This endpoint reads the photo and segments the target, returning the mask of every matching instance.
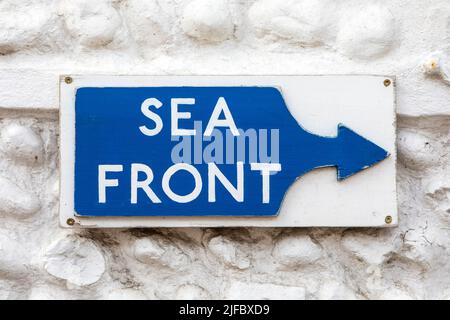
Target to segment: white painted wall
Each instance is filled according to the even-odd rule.
[[[383,298],[450,298],[450,155],[450,2],[446,0],[413,1],[403,0],[381,1],[274,0],[236,1],[179,0],[25,1],[2,0],[0,8],[0,298],[208,298],[274,297],[315,299],[338,298],[376,299]],[[58,228],[58,75],[85,74],[385,74],[397,76],[399,227],[386,229],[268,229],[248,228],[217,229],[67,230]]]

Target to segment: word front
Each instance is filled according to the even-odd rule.
[[[169,167],[162,176],[161,183],[161,187],[166,196],[171,200],[178,203],[188,203],[198,198],[202,191],[203,187],[203,179],[200,173],[194,166],[184,163],[178,163]],[[207,201],[211,203],[216,201],[216,181],[218,181],[237,202],[244,202],[244,165],[241,161],[236,164],[236,180],[234,184],[228,179],[215,163],[207,163],[207,179],[208,183],[207,188]],[[138,204],[138,194],[140,189],[152,203],[162,203],[161,199],[154,191],[151,185],[155,177],[152,169],[147,165],[140,163],[133,163],[130,167],[130,204]],[[107,188],[118,187],[120,178],[108,176],[124,172],[124,165],[98,165],[98,203],[107,203]],[[270,178],[271,174],[281,171],[281,164],[277,163],[250,163],[250,171],[260,172],[261,178],[261,203],[270,203]],[[186,194],[180,194],[174,191],[171,186],[171,180],[175,178],[176,174],[181,171],[185,171],[194,183],[191,191]]]

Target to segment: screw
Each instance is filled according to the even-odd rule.
[[[71,77],[67,76],[64,80],[66,84],[70,84],[74,81],[73,80]]]
[[[75,220],[72,218],[68,218],[66,222],[68,224],[66,225],[73,226],[75,224]]]
[[[389,215],[385,217],[385,223],[388,224],[392,223],[392,216]]]
[[[391,80],[389,79],[385,79],[383,83],[385,87],[387,87],[391,84]]]

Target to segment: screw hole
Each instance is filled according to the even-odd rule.
[[[387,224],[391,224],[393,219],[392,220],[392,216],[389,215],[385,217],[385,223]]]
[[[64,80],[66,84],[71,84],[73,81],[74,80],[70,77],[65,77],[65,79]]]

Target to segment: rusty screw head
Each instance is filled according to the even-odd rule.
[[[385,87],[386,87],[390,86],[391,82],[391,80],[389,79],[385,79],[383,83]]]
[[[66,225],[73,226],[75,224],[75,220],[72,218],[68,218],[66,222],[68,224]]]
[[[66,84],[70,84],[74,81],[73,80],[71,77],[67,76],[64,80]]]
[[[389,215],[385,217],[385,223],[388,224],[392,223],[392,216]]]

